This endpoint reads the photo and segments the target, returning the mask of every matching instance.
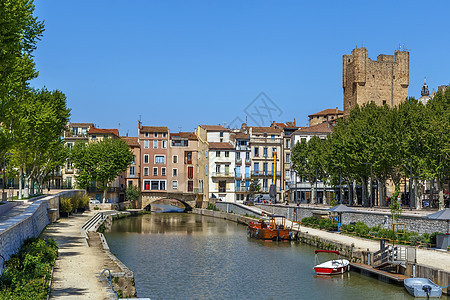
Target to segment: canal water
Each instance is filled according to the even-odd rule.
[[[139,297],[148,297],[152,299],[391,299],[413,299],[402,286],[388,284],[355,272],[334,276],[316,276],[313,270],[315,248],[301,243],[273,242],[265,242],[248,238],[245,226],[225,220],[192,214],[153,214],[114,220],[111,231],[105,234],[111,251],[134,272],[136,288]],[[324,261],[333,257],[322,255]]]

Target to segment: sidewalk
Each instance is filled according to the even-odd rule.
[[[49,225],[43,234],[54,239],[57,243],[59,248],[59,255],[55,264],[51,289],[51,299],[112,299],[114,296],[107,292],[106,281],[100,280],[97,276],[106,267],[105,256],[100,249],[93,247],[87,247],[81,235],[80,228],[95,212],[88,212],[83,214],[77,214],[71,217],[59,219],[59,222]]]

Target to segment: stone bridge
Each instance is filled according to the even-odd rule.
[[[162,192],[141,192],[141,209],[145,209],[149,205],[153,203],[161,203],[166,200],[168,201],[175,200],[186,207],[187,210],[191,210],[194,206],[195,208],[198,201],[200,204],[202,199],[201,194],[193,193],[184,193]]]

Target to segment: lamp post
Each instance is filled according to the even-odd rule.
[[[373,195],[373,187],[372,185],[373,179],[372,175],[373,177],[372,169],[373,171],[373,164],[371,163],[365,163],[363,164],[370,165],[370,192],[369,203],[369,207],[372,207],[373,205],[373,199],[372,201]]]
[[[3,163],[3,182],[2,193],[2,197],[5,197],[3,196],[5,192],[5,185],[6,185],[5,181],[6,165],[6,156],[11,155],[13,155],[13,153],[5,153]]]
[[[339,176],[339,203],[342,204],[342,167],[340,166],[334,166],[334,168],[339,168],[340,171]]]
[[[317,194],[317,171],[319,170],[315,169],[315,197],[314,201],[315,203],[313,204],[317,204],[318,203]]]
[[[410,162],[410,171],[409,188],[409,201],[410,211],[412,211],[412,178],[413,180],[412,171],[412,159],[402,159]]]

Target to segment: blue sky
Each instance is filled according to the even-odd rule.
[[[263,91],[278,109],[266,118],[282,122],[296,119],[297,125],[306,126],[309,115],[327,108],[343,107],[342,74],[342,55],[351,53],[355,45],[367,47],[370,59],[375,60],[378,54],[391,54],[404,43],[410,52],[410,76],[409,95],[419,97],[425,75],[431,91],[439,85],[449,84],[450,57],[449,22],[450,1],[214,1],[88,0],[66,1],[35,0],[36,16],[45,22],[46,31],[34,54],[39,75],[31,84],[37,88],[59,89],[65,93],[72,111],[71,122],[92,122],[101,128],[119,128],[121,135],[136,136],[139,117],[144,125],[167,126],[173,131],[193,131],[198,124],[228,124],[237,118],[245,121],[245,109]]]

